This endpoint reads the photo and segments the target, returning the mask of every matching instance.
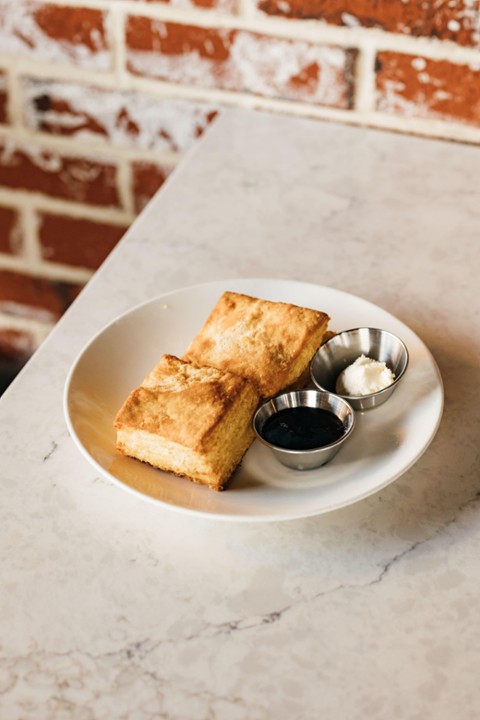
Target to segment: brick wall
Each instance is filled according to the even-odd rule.
[[[0,0],[0,357],[22,362],[37,346],[118,241],[130,223],[214,117],[226,106],[241,106],[361,124],[470,143],[480,143],[480,0],[115,0],[62,0]]]

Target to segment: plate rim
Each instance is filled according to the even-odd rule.
[[[70,436],[77,448],[90,465],[116,486],[136,497],[153,505],[198,518],[232,522],[280,522],[314,517],[347,507],[375,494],[394,482],[414,465],[426,451],[434,439],[442,420],[445,399],[443,380],[437,362],[429,349],[415,331],[394,315],[377,304],[358,295],[327,285],[290,279],[257,277],[229,278],[192,284],[161,293],[134,305],[104,324],[82,347],[71,364],[65,379],[62,400],[64,418]],[[436,390],[440,395],[440,402],[435,422],[432,426],[427,440],[407,465],[402,466],[397,473],[388,476],[383,483],[377,484],[374,489],[368,489],[353,498],[346,498],[344,502],[337,502],[323,508],[314,508],[309,512],[266,514],[234,514],[222,512],[216,512],[183,506],[153,497],[125,483],[107,470],[91,455],[80,439],[73,425],[69,410],[69,395],[75,372],[90,348],[105,332],[128,316],[139,312],[143,308],[156,303],[168,297],[226,285],[241,284],[258,283],[278,286],[289,285],[317,290],[325,290],[352,300],[358,300],[387,315],[406,328],[416,339],[428,356],[438,384]]]

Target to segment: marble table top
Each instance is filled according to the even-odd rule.
[[[154,717],[175,720],[409,719],[464,720],[479,717],[480,693],[476,663],[480,641],[480,501],[479,400],[480,312],[477,289],[480,266],[480,152],[478,148],[302,119],[232,109],[221,116],[166,183],[0,401],[1,484],[0,717],[9,720],[146,720]],[[438,432],[421,458],[392,484],[358,503],[315,517],[277,522],[235,523],[178,513],[122,491],[87,462],[68,435],[62,408],[64,382],[76,355],[102,327],[136,304],[184,286],[223,279],[263,277],[305,281],[329,286],[363,297],[396,316],[420,337],[436,360],[445,386],[445,408]]]

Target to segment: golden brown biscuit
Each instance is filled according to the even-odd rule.
[[[229,372],[209,367],[199,367],[170,355],[164,355],[156,367],[129,396],[116,416],[117,448],[126,455],[139,459],[168,472],[183,476],[217,490],[222,490],[254,438],[251,420],[258,401],[258,395],[252,385],[244,378]]]
[[[208,365],[233,372],[248,378],[257,388],[262,398],[270,397],[287,388],[308,380],[309,363],[321,343],[330,318],[322,312],[281,302],[272,302],[232,292],[225,292],[220,298],[200,332],[190,345],[183,358],[198,365]]]
[[[338,333],[332,330],[327,330],[324,335],[322,339],[322,345],[324,344]]]

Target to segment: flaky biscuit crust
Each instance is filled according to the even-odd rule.
[[[295,383],[304,373],[314,353],[321,343],[330,318],[326,313],[282,302],[272,302],[233,292],[225,292],[218,301],[200,332],[190,345],[182,359],[199,364],[228,370],[248,378],[256,387],[262,397],[270,397]]]
[[[256,395],[246,379],[237,375],[210,367],[198,367],[171,355],[164,355],[156,366],[139,387],[133,390],[116,416],[115,425],[117,429],[133,429],[142,430],[175,442],[187,448],[202,451],[208,444],[209,437],[221,422],[227,412],[244,392],[251,393],[253,408],[256,403]]]

